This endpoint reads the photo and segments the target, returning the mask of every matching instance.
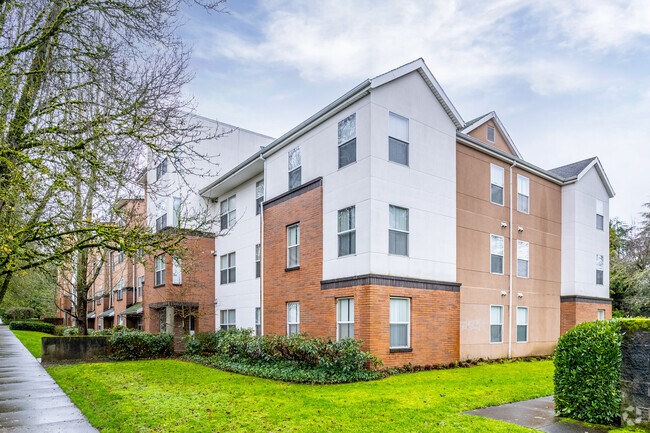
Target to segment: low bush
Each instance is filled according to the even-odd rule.
[[[555,389],[554,398],[556,411],[559,415],[599,424],[609,424],[616,423],[620,416],[621,394],[621,345],[622,339],[621,324],[619,320],[584,322],[570,330],[559,339],[554,358],[555,369],[554,376]]]
[[[14,321],[10,323],[9,327],[11,330],[15,330],[34,331],[52,334],[54,334],[54,324],[46,323],[38,321]]]
[[[64,336],[74,336],[79,335],[79,331],[77,327],[71,326],[66,326],[68,327],[64,327],[62,334]]]
[[[37,317],[37,313],[36,310],[30,307],[12,307],[5,310],[2,318],[8,322],[15,321],[21,321],[32,318]]]
[[[168,333],[152,334],[143,331],[133,330],[129,330],[124,328],[113,332],[110,340],[111,344],[111,357],[118,360],[168,357],[174,355],[173,335]],[[98,333],[93,334],[98,336]]]

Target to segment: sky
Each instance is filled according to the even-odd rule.
[[[548,169],[598,155],[617,195],[610,202],[610,215],[629,223],[637,221],[643,204],[650,201],[650,0],[500,0],[493,1],[439,0],[365,1],[229,0],[226,4],[229,13],[208,13],[196,6],[183,9],[185,23],[179,33],[192,49],[191,69],[196,78],[184,90],[194,100],[198,114],[277,138],[364,80],[422,57],[465,121],[495,110],[526,161]]]

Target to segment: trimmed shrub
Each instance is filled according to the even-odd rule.
[[[599,424],[610,424],[618,422],[620,416],[621,394],[621,344],[622,340],[621,325],[619,320],[587,322],[578,325],[569,331],[559,339],[554,358],[555,371],[554,376],[555,390],[554,394],[555,408],[558,415]]]
[[[79,335],[79,331],[77,327],[72,326],[68,326],[63,328],[62,336],[74,336]]]
[[[120,360],[168,357],[174,355],[174,348],[173,335],[168,333],[156,334],[151,334],[144,331],[121,329],[112,334],[110,341],[111,343],[111,357]]]
[[[12,330],[17,330],[34,331],[52,334],[54,334],[54,325],[38,321],[14,321],[10,323],[9,328]]]
[[[20,321],[32,318],[37,317],[37,313],[35,309],[28,307],[12,307],[7,309],[4,313],[5,318],[9,321]]]

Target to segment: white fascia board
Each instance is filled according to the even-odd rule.
[[[505,127],[498,116],[494,110],[486,115],[482,118],[473,123],[469,126],[462,130],[463,133],[467,134],[485,123],[490,120],[493,119],[500,133],[505,139],[507,143],[510,148],[518,158],[523,159],[523,158],[510,136]]]
[[[200,190],[200,195],[205,198],[217,198],[223,194],[236,188],[240,185],[258,175],[264,171],[264,161],[258,156],[251,160],[246,164],[238,167],[234,170],[226,174],[208,186]]]
[[[575,179],[570,179],[571,183],[577,182],[594,166],[608,194],[609,198],[613,198],[615,195],[615,193],[600,161],[597,156],[589,165],[587,165]]]

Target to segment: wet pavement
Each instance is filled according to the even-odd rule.
[[[599,427],[590,427],[578,422],[567,422],[555,416],[553,396],[550,396],[541,398],[497,406],[488,407],[464,412],[464,414],[480,416],[507,422],[549,433],[606,433],[610,429]]]
[[[0,325],[0,433],[23,433],[40,432],[55,433],[59,432],[72,433],[95,433],[99,431],[92,427],[84,416],[39,363],[5,325]]]

